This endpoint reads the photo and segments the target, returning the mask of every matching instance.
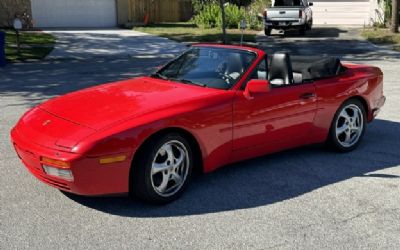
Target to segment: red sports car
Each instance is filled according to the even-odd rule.
[[[198,168],[207,173],[230,163],[302,145],[327,142],[338,151],[350,151],[357,147],[363,137],[367,123],[372,121],[384,104],[382,71],[377,67],[341,63],[339,59],[330,57],[290,57],[285,53],[268,56],[257,48],[203,44],[193,46],[187,51],[148,77],[143,77],[92,87],[52,99],[28,111],[11,131],[12,142],[18,155],[31,173],[45,183],[62,190],[82,195],[94,195],[120,193],[129,193],[150,202],[161,203],[169,202],[180,196],[188,185],[193,171]]]

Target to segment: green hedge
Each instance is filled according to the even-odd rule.
[[[260,30],[262,27],[262,20],[258,16],[263,10],[266,7],[270,4],[271,0],[254,0],[249,6],[245,7],[240,7],[234,4],[230,4],[225,7],[225,14],[226,28],[238,28],[241,20],[244,19],[246,20],[248,28],[253,29]],[[218,1],[209,1],[208,3],[198,8],[197,13],[193,18],[193,22],[198,26],[202,28],[214,28],[216,27],[221,28],[222,26],[221,10]]]

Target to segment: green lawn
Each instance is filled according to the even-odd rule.
[[[384,29],[370,28],[372,29],[367,29],[362,32],[362,36],[363,36],[373,43],[380,44],[392,44],[394,45],[394,49],[400,51],[400,33],[394,34],[389,31],[389,29]]]
[[[7,61],[12,62],[16,62],[30,60],[39,60],[44,58],[51,52],[53,48],[55,43],[55,39],[52,35],[45,33],[37,31],[26,31],[20,32],[20,42],[21,46],[19,55],[17,52],[16,38],[16,34],[14,30],[1,30],[6,32],[6,49],[5,47],[6,57]]]
[[[175,41],[184,42],[190,42],[194,43],[199,42],[222,42],[221,33],[221,29],[206,29],[200,28],[195,25],[191,23],[161,23],[159,24],[155,24],[144,27],[135,27],[134,30],[168,38]],[[228,43],[239,43],[241,36],[241,30],[237,29],[228,29],[227,32]],[[247,43],[252,43],[256,42],[255,35],[260,31],[249,30],[245,30],[243,41]]]

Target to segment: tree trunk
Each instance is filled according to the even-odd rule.
[[[398,33],[399,25],[399,13],[398,4],[398,0],[392,0],[392,11],[391,28],[391,32],[396,33]]]
[[[222,16],[222,40],[223,44],[226,44],[227,42],[226,36],[225,19],[224,1],[225,0],[219,0]]]

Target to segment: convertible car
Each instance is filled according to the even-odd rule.
[[[283,52],[267,56],[265,52],[256,48],[222,45],[200,44],[191,47],[184,53],[149,76],[100,85],[64,95],[45,102],[25,113],[11,132],[11,140],[19,157],[30,172],[44,183],[64,191],[82,195],[99,195],[127,193],[149,202],[166,203],[178,198],[186,189],[195,170],[209,172],[229,163],[308,144],[328,143],[335,150],[345,152],[355,149],[359,144],[365,132],[367,123],[372,121],[386,100],[383,94],[383,74],[379,68],[371,66],[341,63],[339,59],[331,57],[291,57]]]

